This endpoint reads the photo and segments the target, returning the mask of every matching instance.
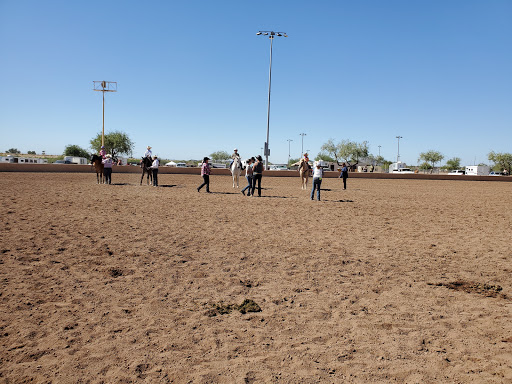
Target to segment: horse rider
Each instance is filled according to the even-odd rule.
[[[102,158],[103,159],[107,158],[106,157],[106,152],[105,147],[106,146],[102,145],[100,150],[99,153],[99,154]]]
[[[234,152],[231,156],[232,160],[230,165],[230,169],[231,167],[234,162],[239,162],[241,161],[241,157],[239,153],[237,147],[236,149],[235,147]]]
[[[298,169],[301,170],[303,167],[303,171],[311,169],[311,167],[309,164],[309,160],[308,153],[304,153],[303,158],[300,160]]]
[[[151,163],[152,163],[153,159],[153,157],[151,149],[152,148],[151,146],[147,146],[147,149],[144,155],[141,159],[140,163],[140,167],[143,167],[144,162],[144,158],[148,158]]]

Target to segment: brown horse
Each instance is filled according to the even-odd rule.
[[[306,159],[302,158],[300,161],[299,166],[299,171],[301,179],[302,189],[307,189],[307,186],[310,173],[310,168],[309,164]]]
[[[102,161],[102,157],[95,154],[93,154],[91,158],[91,167],[94,167],[97,177],[97,183],[99,184],[104,182],[103,172],[104,168],[103,162]]]
[[[145,174],[147,174],[147,185],[149,185],[151,178],[151,183],[152,181],[153,176],[152,175],[152,171],[151,167],[152,163],[151,159],[148,157],[142,157],[140,165],[142,169],[142,172],[140,184],[141,186]]]

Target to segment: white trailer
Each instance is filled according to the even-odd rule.
[[[407,168],[406,164],[402,162],[394,162],[396,163],[391,163],[389,167],[389,173],[396,172],[403,168]]]
[[[471,166],[466,166],[465,170],[465,174],[468,175],[481,176],[485,176],[489,175],[490,170],[490,166],[477,165],[473,165]]]
[[[5,163],[26,163],[41,164],[48,163],[47,159],[38,158],[34,158],[16,157],[9,155],[10,156],[2,157],[0,162]]]
[[[88,160],[86,158],[82,157],[69,156],[65,156],[64,159],[64,161],[69,161],[73,164],[77,164],[82,165],[88,164]]]

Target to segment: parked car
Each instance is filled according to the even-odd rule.
[[[281,170],[285,170],[285,171],[289,169],[284,165],[271,165],[270,168],[270,170],[281,171]]]
[[[465,175],[465,171],[463,170],[453,170],[449,172],[448,175]]]
[[[414,170],[413,172],[410,168],[398,168],[400,169],[396,169],[392,170],[392,173],[409,174],[414,174]]]
[[[489,174],[489,176],[503,176],[506,175],[502,172],[499,172],[491,171]]]
[[[53,163],[56,164],[74,164],[71,161],[67,160],[57,160]]]
[[[180,167],[185,168],[187,167],[187,164],[185,163],[179,162],[181,163],[177,163],[176,166],[176,167]]]

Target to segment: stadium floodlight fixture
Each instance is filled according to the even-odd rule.
[[[267,120],[267,124],[266,141],[264,146],[265,150],[264,149],[265,159],[265,168],[267,171],[269,166],[268,162],[268,158],[270,154],[269,141],[269,124],[270,108],[271,86],[271,80],[272,60],[272,56],[273,40],[275,36],[281,36],[288,37],[285,32],[265,31],[257,31],[257,35],[269,36],[270,42],[270,53],[269,76],[268,99]]]

